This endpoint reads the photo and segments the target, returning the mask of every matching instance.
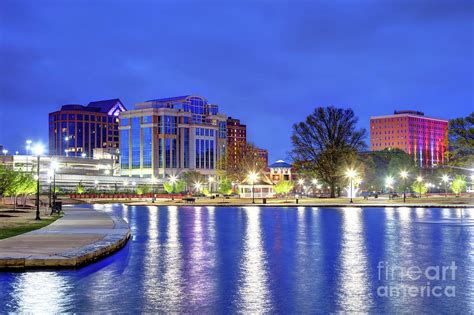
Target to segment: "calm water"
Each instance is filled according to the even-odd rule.
[[[113,212],[130,222],[133,237],[125,248],[112,256],[79,270],[21,272],[17,273],[0,273],[0,312],[98,312],[102,311],[123,312],[156,311],[206,313],[245,311],[250,312],[264,311],[277,313],[355,311],[392,312],[396,311],[462,313],[474,310],[474,210],[405,208],[369,208],[365,209],[345,208],[297,208],[131,207],[119,205],[93,206],[100,210]],[[445,289],[441,297],[421,297],[419,288],[417,295],[403,294],[403,288],[423,287]],[[454,261],[456,268],[454,281],[450,270],[445,269],[445,279],[436,280],[436,266],[450,266]],[[423,276],[407,278],[405,273],[391,267],[420,268]],[[381,296],[390,289],[399,290],[400,296]],[[393,277],[387,275],[385,270],[391,270]]]

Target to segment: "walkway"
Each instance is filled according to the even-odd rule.
[[[58,267],[73,268],[96,260],[117,250],[125,245],[130,236],[129,226],[123,219],[106,213],[90,209],[66,207],[64,216],[46,227],[20,235],[2,240],[0,240],[0,269],[45,268],[51,268]]]

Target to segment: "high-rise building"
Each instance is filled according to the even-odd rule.
[[[121,142],[120,147],[122,176],[163,178],[169,175],[189,170],[195,170],[205,175],[215,174],[218,159],[225,154],[226,136],[226,116],[218,111],[218,106],[210,103],[204,97],[192,95],[150,100],[136,105],[134,110],[127,111],[120,114],[120,126]]]
[[[268,164],[268,150],[266,149],[256,148],[256,153],[261,161],[262,161],[264,167],[267,168]]]
[[[414,160],[422,167],[429,167],[444,164],[445,153],[448,147],[448,120],[426,117],[422,112],[406,110],[408,111],[395,111],[393,115],[370,117],[370,149],[373,151],[379,151],[388,148],[397,148],[402,150],[413,156]]]
[[[230,117],[227,120],[227,164],[235,168],[239,158],[241,158],[242,153],[244,148],[246,144],[246,125],[241,124],[240,120]]]
[[[107,149],[118,149],[119,145],[119,113],[126,111],[125,105],[118,99],[107,100],[91,102],[86,106],[73,104],[74,105],[63,105],[60,110],[49,114],[49,155],[82,156],[92,157],[94,149],[98,148]]]

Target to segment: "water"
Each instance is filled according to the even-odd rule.
[[[405,208],[289,208],[139,207],[128,207],[120,205],[97,205],[96,209],[112,212],[126,219],[130,224],[133,236],[127,246],[112,256],[78,270],[11,272],[0,273],[0,312],[150,312],[154,311],[199,313],[246,312],[304,313],[344,311],[465,313],[474,310],[474,210]],[[379,265],[420,268],[423,272],[431,266],[449,266],[453,261],[456,265],[455,280],[448,271],[444,280],[429,280],[425,275],[416,280],[403,278],[400,273],[388,278]],[[405,288],[409,287],[455,287],[455,296],[422,297],[418,295],[382,296],[381,288]]]

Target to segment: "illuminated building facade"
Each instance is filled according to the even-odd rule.
[[[49,155],[83,156],[92,157],[94,150],[98,148],[111,150],[118,149],[119,145],[119,114],[127,110],[119,99],[106,100],[91,102],[86,106],[80,105],[63,105],[60,110],[49,114]]]
[[[256,153],[258,156],[258,157],[262,162],[264,167],[267,168],[268,166],[268,150],[266,149],[256,148]]]
[[[238,159],[242,156],[244,148],[246,144],[246,125],[241,124],[240,120],[230,117],[227,120],[227,151],[228,149],[227,156],[227,161],[228,165],[232,165],[233,168],[236,168],[237,163]]]
[[[370,117],[370,149],[373,151],[380,151],[389,148],[397,148],[402,150],[413,156],[414,159],[420,167],[431,167],[444,164],[445,154],[448,147],[448,140],[447,136],[448,130],[448,121],[424,116],[424,113],[415,111],[395,111],[393,115]]]
[[[178,97],[150,100],[143,103],[136,104],[135,109],[120,114],[120,132],[121,142],[120,147],[121,175],[133,177],[153,177],[158,179],[189,170],[195,170],[205,175],[215,175],[218,159],[225,154],[226,140],[226,116],[218,112],[218,105],[210,104],[204,97],[193,95],[187,95]]]

